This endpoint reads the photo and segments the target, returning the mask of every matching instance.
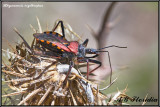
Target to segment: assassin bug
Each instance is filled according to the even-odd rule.
[[[59,21],[55,27],[52,31],[47,31],[43,33],[34,33],[33,35],[36,39],[36,41],[45,49],[43,50],[47,49],[52,52],[56,54],[56,55],[60,60],[64,59],[68,59],[69,63],[70,63],[69,70],[68,72],[65,80],[66,80],[71,71],[71,70],[74,65],[74,61],[75,59],[78,63],[82,63],[87,62],[87,80],[89,75],[89,74],[96,70],[97,69],[103,64],[99,61],[90,58],[94,58],[98,56],[100,52],[107,52],[108,54],[110,66],[111,67],[110,56],[108,51],[103,51],[103,49],[111,47],[125,48],[127,47],[121,47],[113,45],[111,46],[106,47],[99,49],[86,48],[87,45],[89,40],[87,39],[81,44],[76,41],[67,41],[65,37],[65,35],[63,21]],[[90,72],[89,69],[89,62],[93,63],[98,64],[98,66],[92,70]],[[61,24],[62,34],[61,36],[60,34],[55,32],[55,31],[60,23]],[[94,54],[93,56],[87,57],[86,54]],[[111,68],[111,72],[112,72],[112,68]]]

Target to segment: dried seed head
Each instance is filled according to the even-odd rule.
[[[49,57],[37,56],[32,55],[34,54],[27,54],[22,51],[24,51],[26,47],[24,45],[23,47],[19,47],[17,50],[19,51],[17,55],[9,51],[10,52],[8,52],[10,56],[15,55],[15,58],[11,58],[10,63],[10,65],[4,66],[2,70],[5,74],[9,76],[11,75],[14,77],[5,81],[9,83],[10,88],[16,91],[16,94],[9,94],[10,96],[15,95],[24,96],[18,105],[54,105],[85,105],[96,104],[96,94],[92,92],[91,85],[92,82],[86,82],[83,76],[74,68],[72,68],[71,73],[68,79],[66,84],[64,84],[64,81],[69,68],[68,64],[52,63],[57,60]],[[24,91],[23,93],[21,92]],[[8,95],[3,95],[6,96]]]
[[[5,62],[2,67],[2,71],[5,73],[6,81],[11,89],[16,91],[16,92],[8,94],[9,95],[3,95],[3,97],[10,96],[19,95],[20,97],[18,105],[94,105],[105,104],[104,101],[107,97],[101,93],[99,93],[99,90],[92,86],[93,82],[86,80],[79,71],[79,69],[71,68],[71,72],[65,84],[64,82],[66,75],[69,69],[69,65],[67,64],[62,64],[57,60],[51,56],[49,56],[45,55],[42,49],[42,47],[33,41],[32,44],[31,49],[28,49],[28,45],[24,45],[24,42],[16,44],[16,49],[17,53],[4,50],[2,51],[6,52],[9,60],[10,65],[6,65]],[[42,32],[42,31],[38,17],[37,19],[38,23],[40,32]],[[33,54],[32,51],[37,54],[37,55]],[[17,30],[15,31],[20,35]]]

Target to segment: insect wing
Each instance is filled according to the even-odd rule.
[[[32,35],[38,40],[36,41],[39,41],[41,45],[50,50],[53,51],[61,53],[65,51],[70,52],[70,51],[67,47],[68,44],[69,46],[69,42],[63,38],[62,37],[62,36],[55,32],[51,32],[47,33],[46,32],[42,33],[36,33]]]

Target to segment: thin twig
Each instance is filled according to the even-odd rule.
[[[36,29],[30,24],[31,29],[36,33]]]
[[[145,98],[143,103],[141,104],[144,105],[146,104],[146,101],[148,94],[147,94]]]
[[[106,45],[107,41],[106,40],[108,39],[106,39],[109,35],[110,31],[110,27],[108,26],[109,24],[109,19],[111,16],[111,14],[115,6],[116,2],[112,2],[109,7],[106,11],[104,17],[99,31],[96,37],[96,38],[98,45],[98,49],[101,48],[102,48]],[[97,58],[103,63],[105,62],[103,53]]]
[[[77,105],[77,103],[70,89],[69,90],[70,94],[72,98],[74,105]]]
[[[97,39],[99,40],[99,39],[102,35],[102,34],[106,29],[106,24],[110,23],[109,22],[109,19],[113,10],[114,6],[115,6],[116,2],[112,2],[109,7],[106,11],[101,25],[99,32],[96,36]],[[108,35],[107,34],[107,36],[108,36]]]
[[[19,92],[14,92],[9,94],[3,95],[1,96],[3,97],[12,96],[22,94],[28,92],[26,91],[23,91]]]
[[[116,77],[116,79],[111,82],[113,83],[111,83],[107,86],[101,89],[98,89],[101,91],[106,89],[110,87],[117,79]]]
[[[12,105],[15,105],[15,103],[13,99],[14,98],[12,98],[9,96],[6,97],[9,98],[11,102]],[[3,92],[6,94],[7,94],[5,91]]]
[[[43,102],[53,87],[52,85],[51,85],[43,96],[38,103],[39,106],[41,103],[43,103]]]
[[[16,76],[21,77],[27,77],[25,75],[18,73],[9,71],[3,70],[2,71],[2,72]]]
[[[42,30],[39,19],[36,15],[36,17],[39,29],[39,32],[42,33]]]
[[[9,46],[10,46],[13,51],[14,52],[18,55],[17,51],[15,50],[9,42],[8,40],[3,37],[1,38],[6,41]]]
[[[22,105],[23,103],[27,101],[36,94],[41,91],[42,91],[42,88],[39,88],[33,91],[24,98],[18,105]]]
[[[22,37],[16,28],[12,29],[20,36],[23,41],[25,45],[27,50],[31,53],[33,53],[32,49],[31,48],[23,37],[23,35]]]
[[[114,8],[117,2],[112,2],[106,10],[104,14],[104,16],[101,23],[100,30],[97,32],[99,33],[95,33],[92,28],[91,28],[88,26],[91,31],[92,31],[93,37],[95,37],[95,39],[97,42],[98,49],[105,47],[105,46],[107,42],[107,37],[108,37],[112,26],[111,25],[109,21],[110,18]],[[100,70],[99,68],[100,72],[99,70],[100,73],[98,73],[99,75],[100,76],[96,78],[100,79],[98,78],[103,78],[105,75],[109,75],[110,74],[109,71],[110,73],[109,69],[107,72],[106,69],[106,62],[105,57],[107,56],[103,53],[101,53],[98,58],[98,60],[102,62],[102,65]],[[95,75],[98,71],[95,71],[97,72],[94,72]],[[104,76],[104,73],[103,72],[105,71],[106,72]]]

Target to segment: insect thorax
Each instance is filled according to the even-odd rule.
[[[77,56],[73,53],[69,52],[64,52],[63,54],[62,52],[62,57],[65,58],[66,58],[71,60],[75,57]]]
[[[81,43],[78,48],[78,52],[77,57],[80,58],[84,58],[86,53],[85,50],[85,48]]]

